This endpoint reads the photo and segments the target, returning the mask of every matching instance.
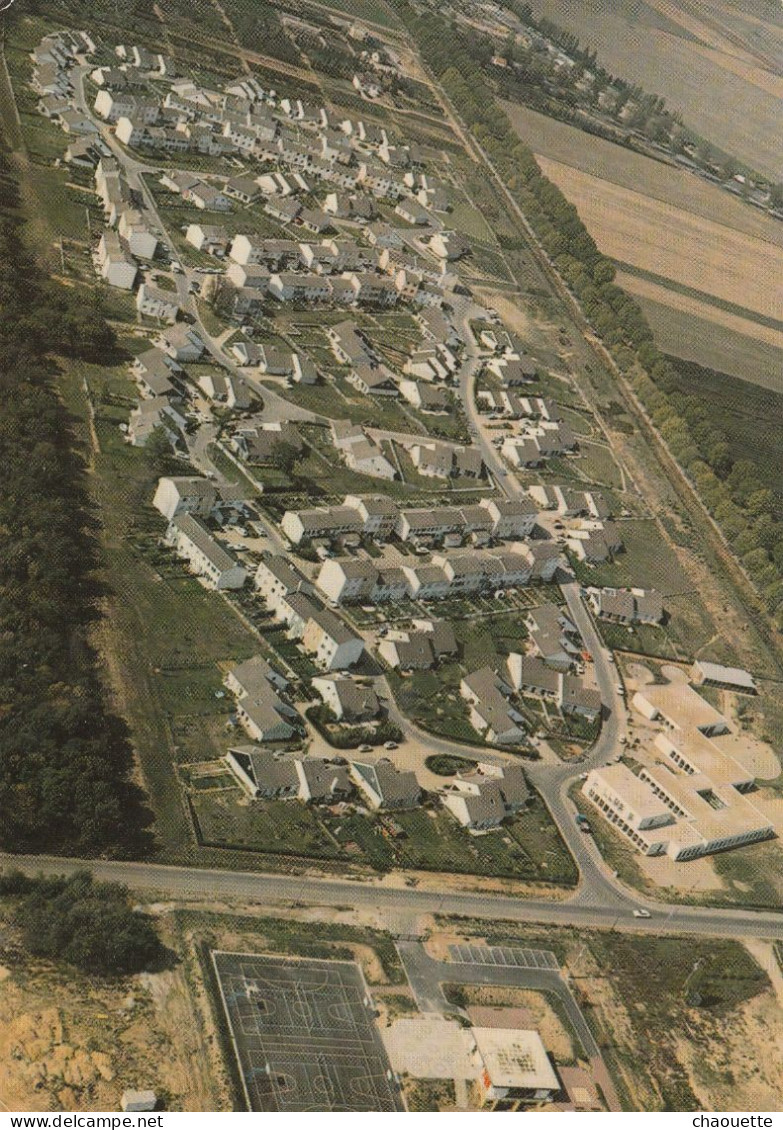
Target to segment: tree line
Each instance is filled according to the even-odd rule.
[[[0,212],[0,401],[4,407],[0,419],[0,537],[0,812],[0,845],[3,849],[90,853],[138,850],[142,795],[131,782],[132,756],[124,723],[109,710],[88,638],[89,623],[97,616],[96,550],[82,460],[77,453],[71,420],[58,394],[53,355],[90,359],[112,354],[115,338],[96,303],[41,276],[23,239],[20,221]],[[13,178],[7,151],[3,156],[6,181]]]
[[[638,303],[615,283],[615,265],[601,254],[574,207],[542,172],[531,150],[520,141],[504,112],[497,103],[458,26],[450,26],[433,12],[417,16],[406,0],[397,0],[395,7],[413,35],[425,59],[535,231],[536,236],[633,389],[766,602],[779,627],[783,628],[783,524],[780,519],[780,501],[763,483],[751,462],[734,462],[727,436],[710,421],[708,410],[698,398],[682,393],[676,369],[656,346],[653,333]]]

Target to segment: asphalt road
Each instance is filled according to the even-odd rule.
[[[561,902],[498,894],[441,892],[403,886],[399,874],[384,880],[357,881],[305,876],[287,876],[120,861],[90,861],[41,856],[1,855],[0,864],[4,869],[19,869],[31,874],[67,874],[86,867],[100,880],[122,883],[132,890],[159,898],[196,902],[223,899],[289,906],[298,904],[338,908],[352,907],[373,913],[381,924],[400,933],[397,924],[406,920],[412,927],[419,915],[469,916],[484,920],[541,923],[562,927],[607,928],[644,934],[696,935],[732,938],[755,937],[783,940],[783,915],[685,906],[656,905],[650,919],[634,919],[632,899],[607,905],[589,905],[576,897]]]
[[[421,1011],[442,1012],[450,1007],[441,989],[442,984],[495,985],[553,993],[560,999],[588,1058],[601,1056],[600,1050],[576,1001],[558,971],[525,969],[517,966],[488,966],[472,963],[441,962],[430,957],[420,942],[400,941],[397,945],[408,979]]]

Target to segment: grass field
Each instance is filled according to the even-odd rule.
[[[676,357],[718,370],[765,388],[783,391],[783,342],[780,348],[766,339],[775,333],[746,319],[738,319],[726,314],[720,314],[720,323],[714,320],[714,308],[676,294],[672,290],[656,287],[621,272],[617,282],[634,295],[648,320],[660,349]]]
[[[544,805],[538,799],[495,834],[472,838],[446,810],[425,808],[394,813],[394,821],[402,831],[397,837],[386,834],[376,818],[361,813],[333,815],[293,801],[257,801],[249,804],[241,800],[239,789],[195,791],[191,798],[202,842],[212,846],[283,855],[298,855],[323,860],[353,859],[384,871],[397,867],[525,879],[572,886],[577,877],[575,866]]]
[[[184,569],[156,545],[164,526],[150,505],[156,476],[142,450],[127,446],[116,424],[127,417],[127,409],[101,404],[95,424],[100,450],[95,453],[90,483],[100,510],[109,617],[102,627],[100,644],[115,696],[122,695],[116,706],[127,720],[156,819],[156,828],[163,853],[180,852],[190,843],[191,833],[176,780],[175,764],[214,759],[225,751],[226,704],[214,696],[221,684],[220,663],[241,661],[261,648],[224,601],[184,574]],[[65,374],[60,386],[69,408],[81,420],[87,415],[82,380],[96,390],[108,387],[113,399],[131,394],[133,386],[123,370],[78,365]]]

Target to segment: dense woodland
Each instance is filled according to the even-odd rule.
[[[83,853],[138,851],[141,845],[141,796],[129,780],[133,758],[123,722],[109,712],[88,639],[88,625],[96,615],[96,552],[82,462],[76,451],[71,422],[57,392],[57,369],[52,357],[111,359],[115,339],[100,310],[84,293],[41,278],[24,239],[23,226],[16,215],[17,191],[8,152],[0,149],[0,403],[0,546],[0,845],[5,849]]]
[[[685,394],[677,370],[655,345],[653,334],[639,305],[615,283],[615,265],[601,254],[574,207],[540,169],[532,152],[521,143],[483,75],[462,32],[432,13],[418,16],[406,0],[396,0],[395,7],[420,46],[424,59],[437,76],[462,117],[495,166],[505,184],[526,215],[542,245],[636,393],[676,459],[689,476],[752,580],[760,590],[779,627],[783,627],[783,523],[780,519],[781,500],[767,487],[750,461],[734,462],[725,433],[715,426],[702,399]]]
[[[71,877],[29,878],[16,871],[0,877],[0,894],[17,900],[12,919],[20,931],[22,943],[29,953],[79,968],[92,975],[110,976],[135,973],[164,966],[171,956],[159,940],[152,921],[148,916],[133,910],[127,889],[115,883],[96,883],[89,872],[76,872]]]

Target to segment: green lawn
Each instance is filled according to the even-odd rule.
[[[377,821],[357,815],[349,818],[329,818],[328,822],[341,842],[357,844],[372,865],[383,870],[396,866],[428,871],[447,871],[479,875],[516,878],[572,886],[577,878],[576,868],[543,804],[537,799],[529,810],[516,817],[501,828],[480,836],[473,836],[460,826],[446,810],[419,808],[411,811],[393,813],[393,821],[402,829],[403,835],[395,836],[380,831]]]
[[[480,738],[469,722],[467,705],[458,692],[463,669],[456,663],[441,663],[436,671],[416,671],[406,677],[390,671],[388,676],[391,689],[398,706],[404,715],[430,732],[464,743],[479,744]]]
[[[191,831],[176,781],[175,764],[215,759],[225,753],[227,700],[214,698],[222,679],[220,665],[240,661],[259,651],[260,643],[247,631],[220,596],[207,591],[156,544],[166,524],[150,505],[156,478],[143,451],[127,446],[116,424],[127,417],[127,408],[98,404],[96,427],[101,449],[96,456],[90,483],[100,512],[108,612],[104,627],[113,670],[121,688],[121,709],[128,722],[156,819],[156,829],[164,856],[176,856],[191,840]],[[109,387],[113,400],[133,396],[133,386],[124,369],[75,365],[62,377],[61,388],[70,410],[81,421],[87,411],[81,382],[86,378],[91,388]]]
[[[578,458],[575,465],[579,470],[591,483],[620,490],[623,486],[623,478],[612,453],[608,446],[590,442],[581,438]]]
[[[607,646],[614,649],[636,652],[652,657],[691,661],[694,657],[691,649],[683,649],[683,643],[687,644],[687,640],[680,642],[677,637],[682,636],[681,632],[673,633],[669,631],[667,625],[622,625],[599,619],[597,623],[601,634]]]
[[[326,833],[322,824],[315,812],[307,806],[296,801],[243,801],[240,789],[207,794],[199,792],[191,798],[198,825],[200,841],[211,846],[238,848],[267,853],[294,854],[325,859],[338,858],[343,854]]]

